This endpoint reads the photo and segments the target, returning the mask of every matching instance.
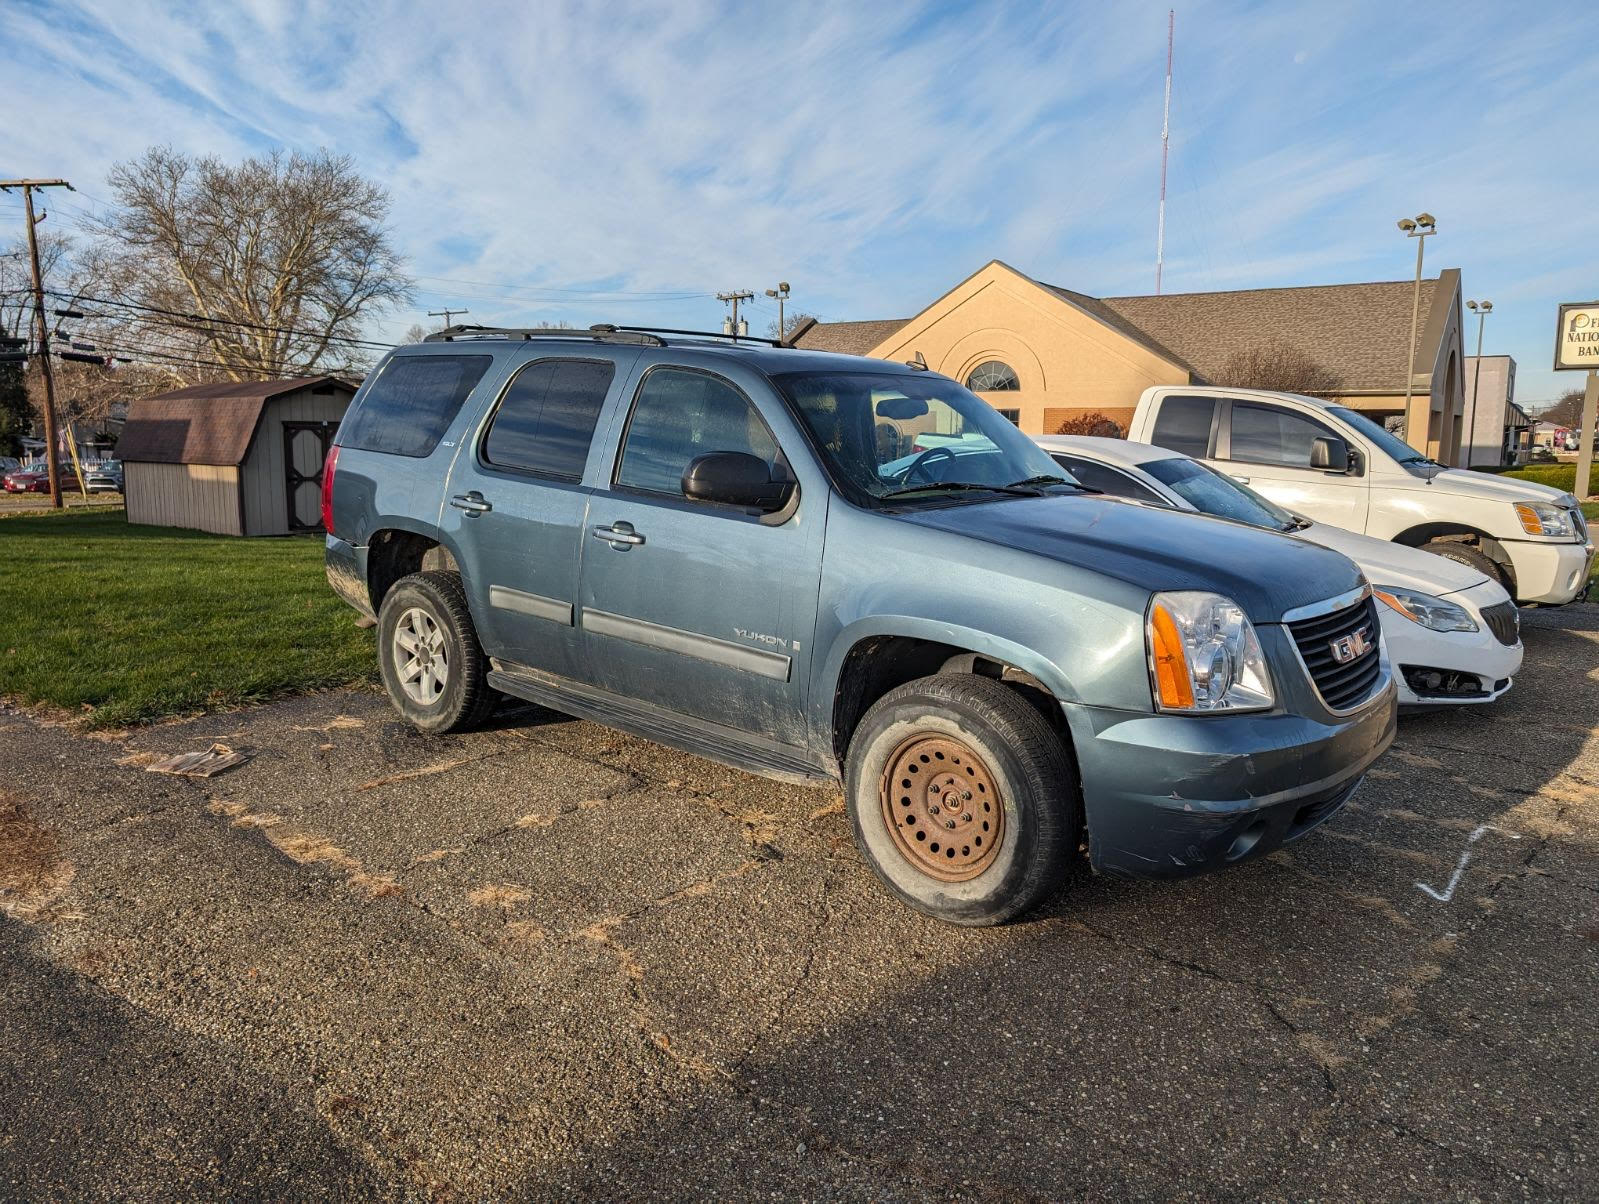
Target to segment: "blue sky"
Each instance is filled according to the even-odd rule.
[[[755,289],[754,328],[776,316],[760,290],[788,279],[794,304],[830,319],[908,316],[992,257],[1049,282],[1100,295],[1152,292],[1167,3],[937,4],[404,4],[370,0],[163,5],[122,0],[0,4],[0,72],[17,107],[0,124],[0,175],[66,176],[82,191],[56,204],[63,221],[105,202],[107,168],[155,143],[233,158],[278,146],[346,152],[393,193],[393,234],[419,280],[418,304],[372,328],[393,338],[429,309],[466,305],[473,321],[634,320],[708,327],[720,323],[719,289]],[[1517,357],[1519,400],[1540,402],[1581,381],[1549,370],[1557,302],[1599,296],[1599,257],[1581,225],[1599,191],[1599,164],[1583,121],[1599,71],[1589,3],[1459,4],[1438,8],[1372,3],[1178,3],[1165,291],[1409,278],[1415,250],[1393,223],[1424,209],[1440,218],[1427,266],[1462,268],[1467,296],[1494,300],[1484,351]],[[0,195],[0,241],[21,230],[20,203]]]

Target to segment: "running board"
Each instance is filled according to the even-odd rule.
[[[567,714],[640,736],[760,776],[795,784],[838,783],[833,769],[815,763],[802,749],[704,720],[689,717],[524,666],[493,659],[487,683],[500,692]]]

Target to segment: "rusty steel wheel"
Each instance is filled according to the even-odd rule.
[[[944,882],[963,882],[981,875],[991,864],[1004,843],[1005,809],[995,779],[984,760],[964,743],[944,735],[919,735],[903,742],[889,757],[880,779],[880,800],[884,822],[904,860],[922,873]]]

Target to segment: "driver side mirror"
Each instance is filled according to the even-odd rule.
[[[1352,456],[1348,445],[1343,439],[1333,436],[1319,436],[1313,440],[1310,457],[1310,467],[1314,469],[1347,474],[1352,468]]]
[[[681,479],[682,493],[691,500],[739,506],[769,513],[783,509],[791,498],[796,484],[791,481],[773,479],[770,467],[764,460],[745,452],[722,451],[697,456],[688,466]]]

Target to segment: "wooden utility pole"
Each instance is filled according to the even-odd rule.
[[[445,320],[445,325],[447,329],[453,325],[452,316],[459,314],[464,315],[470,312],[468,309],[454,309],[446,307],[440,311],[428,311],[428,316],[442,316]]]
[[[58,437],[53,372],[50,355],[42,276],[36,232],[37,221],[33,203],[33,191],[40,188],[63,187],[73,191],[71,184],[62,179],[21,179],[0,181],[0,191],[8,192],[13,188],[22,188],[26,212],[37,330],[36,339],[44,385],[44,408],[47,467],[52,507],[62,509],[63,503],[58,464]]]
[[[740,302],[753,300],[754,292],[747,290],[742,290],[716,294],[718,300],[731,304],[731,317],[727,331],[736,339],[740,334],[738,311]]]

